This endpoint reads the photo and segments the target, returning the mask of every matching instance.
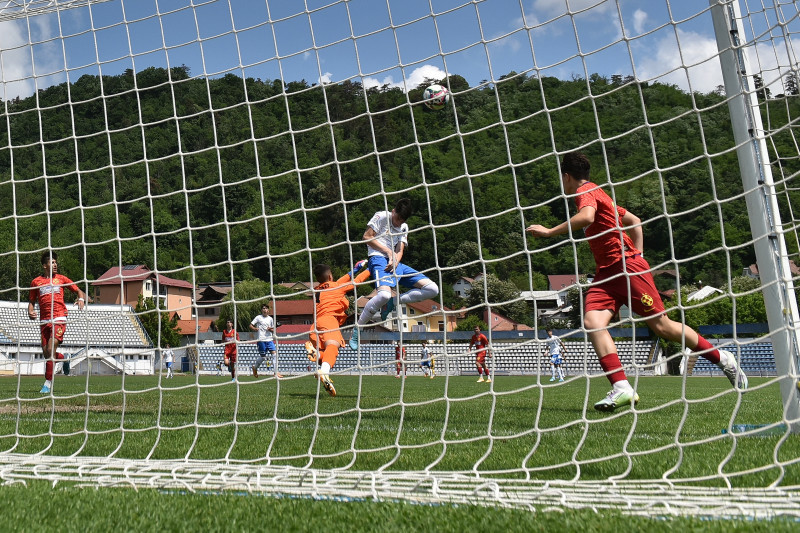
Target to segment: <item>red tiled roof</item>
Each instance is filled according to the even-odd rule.
[[[289,324],[276,327],[276,335],[278,336],[279,344],[300,344],[305,343],[308,339],[307,333],[313,328],[313,325],[305,324]]]
[[[427,299],[419,302],[409,303],[405,304],[405,305],[423,313],[423,314],[438,311],[450,311],[450,309],[445,306],[442,306],[440,302],[435,301],[431,299]]]
[[[197,332],[201,332],[201,333],[210,331],[211,325],[213,321],[212,319],[192,319],[190,320],[178,320],[177,325],[180,329],[182,335],[193,335]]]
[[[314,303],[313,299],[304,299],[302,300],[275,300],[274,305],[274,314],[278,317],[296,315],[314,315]]]
[[[577,276],[573,274],[569,275],[548,275],[549,290],[558,291],[573,285],[577,282]]]
[[[524,324],[518,323],[496,312],[493,311],[490,318],[488,310],[485,310],[483,318],[484,320],[489,326],[492,331],[528,331],[534,329]]]
[[[133,281],[143,281],[149,279],[156,279],[159,285],[179,287],[192,289],[193,285],[190,282],[171,278],[153,272],[144,265],[130,265],[122,268],[118,267],[113,267],[108,270],[97,279],[90,284],[95,285],[119,285],[122,281],[126,282]]]

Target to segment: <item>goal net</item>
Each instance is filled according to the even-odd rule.
[[[800,17],[796,2],[663,0],[645,3],[591,0],[58,1],[0,1],[0,375],[0,481],[14,483],[36,479],[79,484],[516,506],[534,509],[573,508],[617,509],[633,514],[800,515],[797,308],[793,283],[799,272],[797,228],[800,94],[796,51]],[[583,231],[546,241],[525,235],[528,225],[557,226],[576,211],[559,178],[561,158],[576,149],[592,161],[591,180],[642,220],[644,252],[671,318],[699,330],[714,346],[732,352],[751,380],[748,392],[732,387],[718,367],[652,335],[641,318],[624,306],[611,329],[625,371],[641,401],[607,414],[592,407],[610,388],[582,322],[583,299],[596,267]],[[361,346],[342,348],[331,373],[338,395],[328,396],[303,345],[314,325],[314,265],[329,264],[336,280],[367,255],[364,233],[374,212],[391,210],[401,197],[413,202],[405,261],[440,287],[435,298],[409,303],[361,328]],[[57,251],[59,272],[74,280],[90,301],[83,311],[66,290],[69,313],[62,350],[73,368],[57,365],[50,392],[39,394],[45,366],[37,321],[28,317],[30,281],[42,273],[41,254]],[[251,323],[264,302],[276,322],[277,356],[261,362]],[[220,331],[230,316],[240,334],[235,380],[224,365]],[[489,382],[479,373],[470,337],[476,324],[490,341]],[[447,88],[451,98],[442,110],[426,108],[422,89],[435,82]],[[545,331],[551,328],[563,344],[563,380],[546,352]],[[352,306],[359,313],[376,288],[370,280],[354,287]],[[433,380],[424,365],[423,339],[433,358]],[[353,332],[353,319],[341,328],[346,342]],[[398,366],[395,340],[408,353]]]

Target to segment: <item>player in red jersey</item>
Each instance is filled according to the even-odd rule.
[[[658,336],[674,342],[684,342],[687,347],[719,366],[735,388],[747,389],[747,377],[738,367],[734,354],[724,350],[717,350],[705,339],[692,329],[669,318],[655,285],[649,265],[642,255],[643,235],[640,219],[622,207],[616,206],[612,200],[600,187],[589,181],[590,165],[588,158],[579,152],[565,154],[561,163],[563,191],[573,196],[578,212],[566,222],[552,228],[536,225],[529,226],[526,231],[537,237],[550,237],[584,229],[596,263],[596,275],[585,299],[584,324],[602,367],[613,387],[606,397],[593,406],[599,411],[612,411],[617,407],[636,403],[639,398],[628,381],[619,359],[616,347],[607,327],[622,305],[630,303],[632,310],[644,318],[651,330]]]
[[[305,344],[309,360],[318,365],[316,374],[326,391],[332,396],[336,396],[336,391],[329,374],[336,361],[340,348],[345,344],[339,328],[345,323],[350,303],[345,294],[354,290],[355,284],[364,282],[370,275],[370,270],[365,270],[357,276],[354,275],[366,264],[366,260],[361,260],[356,263],[351,272],[334,281],[330,266],[323,264],[319,264],[314,267],[314,274],[318,284],[315,288],[315,325],[309,333],[309,340]]]
[[[224,355],[223,364],[228,367],[231,374],[231,382],[235,381],[237,356],[237,343],[240,339],[238,332],[236,331],[232,320],[228,319],[226,322],[226,326],[222,334],[222,338],[224,345]]]
[[[406,348],[399,343],[399,341],[395,341],[394,345],[395,349],[396,363],[396,378],[400,378],[401,370],[405,376],[407,376],[407,369],[405,361],[407,356],[407,352]]]
[[[31,288],[29,294],[28,315],[31,320],[39,319],[41,323],[41,343],[45,360],[45,382],[40,392],[47,395],[51,390],[52,386],[54,363],[54,359],[64,359],[64,355],[58,352],[59,345],[63,342],[67,319],[67,309],[64,300],[64,287],[78,294],[77,305],[79,310],[83,310],[86,300],[86,295],[74,282],[65,276],[58,273],[57,253],[47,251],[42,254],[41,259],[43,275],[35,278],[31,283]],[[38,317],[35,306],[38,302],[39,309]]]
[[[476,365],[479,376],[478,382],[491,382],[490,372],[486,362],[487,349],[489,342],[486,336],[482,334],[480,329],[477,325],[474,329],[474,333],[470,340],[469,349],[471,352],[475,347]]]

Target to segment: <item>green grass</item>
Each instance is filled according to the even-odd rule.
[[[636,386],[642,400],[636,410],[625,408],[613,414],[595,412],[591,405],[609,390],[606,378],[576,378],[556,386],[546,381],[538,385],[535,377],[498,377],[491,387],[470,377],[398,380],[388,376],[336,376],[337,398],[317,393],[317,381],[307,376],[278,381],[243,378],[238,387],[222,377],[200,376],[182,376],[160,383],[157,377],[76,377],[57,379],[54,397],[40,395],[41,378],[0,378],[0,451],[30,454],[104,456],[143,459],[225,459],[265,464],[320,468],[349,467],[354,470],[439,471],[479,472],[484,476],[541,480],[602,480],[615,475],[634,480],[659,479],[671,470],[670,479],[709,477],[697,484],[725,486],[717,474],[720,467],[734,488],[800,485],[800,440],[797,436],[737,437],[721,433],[730,424],[763,424],[781,421],[779,386],[768,379],[753,378],[750,391],[739,399],[725,378],[691,378],[687,381],[674,377],[641,378]],[[299,506],[301,519],[292,527],[302,531],[316,513],[344,512],[343,524],[358,525],[376,512],[402,515],[409,506],[387,503],[338,504],[308,500],[270,500],[267,505],[258,497],[170,494],[165,498],[181,502],[180,507],[209,506],[222,510],[218,516],[197,518],[196,528],[225,529],[220,517],[237,515],[244,525],[250,523],[234,509],[256,505],[295,516]],[[486,515],[517,516],[515,511],[447,506],[413,506],[413,515],[438,517],[450,524],[464,524],[454,514],[476,523]],[[157,522],[173,523],[170,511],[150,504],[165,497],[156,493],[102,489],[109,499],[133,500],[148,508]],[[31,492],[44,498],[83,492],[34,484]],[[536,523],[514,518],[506,529],[527,524],[523,529],[538,531],[543,515],[521,511],[523,517],[538,516]],[[602,523],[585,514],[569,512],[577,530]],[[550,526],[564,531],[563,519],[555,515]],[[0,493],[14,498],[14,490],[6,486]],[[783,463],[783,469],[773,466],[773,455]],[[496,530],[496,517],[485,524]]]

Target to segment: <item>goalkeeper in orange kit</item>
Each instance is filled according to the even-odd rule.
[[[352,271],[334,282],[330,266],[323,264],[319,264],[314,267],[314,274],[318,284],[315,290],[315,325],[309,334],[310,339],[305,345],[309,359],[320,366],[316,374],[326,391],[332,396],[336,396],[336,391],[330,378],[329,374],[337,359],[339,350],[345,344],[339,328],[345,323],[350,303],[345,293],[353,291],[356,283],[363,283],[370,275],[369,269],[356,276],[354,275],[366,264],[366,260],[361,260],[356,263]]]

